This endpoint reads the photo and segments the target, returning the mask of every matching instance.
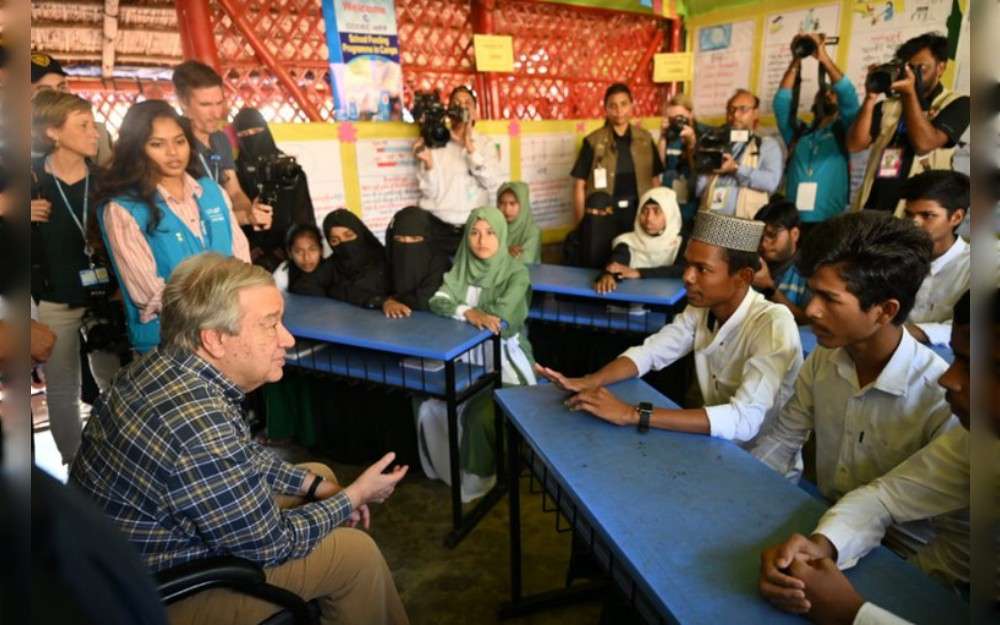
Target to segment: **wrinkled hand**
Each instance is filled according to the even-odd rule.
[[[412,312],[408,306],[390,297],[385,300],[382,306],[383,312],[387,318],[396,319],[404,318],[410,316]]]
[[[738,170],[738,165],[732,155],[728,153],[723,153],[723,161],[721,167],[714,172],[715,174],[724,175],[735,174]]]
[[[637,279],[641,276],[638,270],[621,263],[613,262],[606,267],[606,271],[613,274],[618,274],[627,279]]]
[[[904,77],[901,79],[892,83],[891,90],[901,95],[916,95],[916,78],[908,63],[903,66]]]
[[[604,294],[612,292],[617,288],[617,281],[611,273],[603,273],[594,284],[595,291],[600,294]]]
[[[811,605],[807,617],[819,625],[851,625],[864,602],[863,598],[855,589],[833,560],[826,558],[807,561],[803,560],[794,560],[789,568],[790,574],[804,582],[806,600]]]
[[[351,515],[345,523],[347,526],[353,528],[360,524],[366,530],[370,529],[370,511],[367,504],[363,504],[351,511]]]
[[[490,331],[494,334],[500,334],[502,320],[498,317],[486,313],[475,308],[471,308],[465,312],[465,317],[468,322],[479,329],[486,329]]]
[[[786,572],[793,562],[797,560],[804,561],[834,556],[833,547],[826,538],[818,535],[811,539],[799,534],[794,534],[783,543],[769,548],[762,552],[758,589],[762,596],[776,607],[785,611],[800,614],[806,614],[812,606],[806,597],[804,581]]]
[[[423,139],[421,138],[416,141],[413,149],[413,153],[417,160],[421,162],[425,170],[431,170],[433,166],[432,150],[428,149]]]
[[[395,487],[408,471],[408,466],[404,465],[398,466],[389,473],[382,473],[392,463],[396,456],[394,452],[389,452],[381,459],[364,471],[351,485],[344,489],[352,503],[352,507],[356,509],[369,503],[383,503],[393,492]]]
[[[271,206],[259,202],[259,199],[255,199],[251,206],[249,218],[250,223],[255,231],[262,231],[271,229],[273,215],[273,210]]]
[[[754,275],[752,284],[755,288],[762,289],[770,289],[775,288],[774,282],[767,265],[763,258],[760,258],[760,268]]]
[[[30,204],[31,222],[34,223],[44,223],[48,222],[50,218],[52,203],[45,199],[32,199]]]
[[[597,388],[583,391],[573,396],[566,401],[566,405],[572,410],[577,411],[582,410],[590,413],[608,422],[619,426],[634,425],[638,423],[638,416],[634,407],[617,398],[610,390],[603,386]]]
[[[544,377],[554,384],[563,391],[576,393],[598,387],[590,380],[589,376],[578,378],[568,378],[556,371],[536,363],[534,367],[535,372]]]
[[[30,345],[29,350],[32,361],[37,364],[47,362],[51,356],[56,340],[56,334],[46,325],[31,319],[30,330]]]

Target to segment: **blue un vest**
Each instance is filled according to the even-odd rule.
[[[197,180],[202,189],[202,195],[197,200],[202,227],[204,231],[204,242],[198,239],[168,206],[160,195],[156,194],[156,203],[161,213],[161,218],[156,230],[150,233],[148,227],[150,212],[145,202],[127,197],[117,197],[112,200],[124,208],[135,219],[151,250],[156,264],[157,275],[167,282],[176,266],[188,257],[211,251],[227,256],[232,256],[232,226],[230,220],[230,212],[223,196],[223,190],[211,178],[203,177]],[[121,283],[121,290],[124,298],[129,339],[132,346],[138,353],[144,353],[158,346],[160,339],[160,324],[159,317],[145,323],[141,322],[139,312],[125,284]],[[106,247],[110,251],[104,220],[104,211],[102,206],[97,212],[99,223]],[[121,275],[113,252],[109,252],[116,274]]]

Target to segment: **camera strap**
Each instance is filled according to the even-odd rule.
[[[56,187],[69,214],[80,232],[84,242],[84,252],[93,268],[93,263],[92,258],[93,254],[93,250],[89,244],[86,233],[85,223],[87,218],[89,203],[89,183],[90,173],[88,169],[85,180],[83,200],[82,221],[75,213],[61,184],[57,175],[52,171],[52,176]]]

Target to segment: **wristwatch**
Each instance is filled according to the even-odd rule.
[[[649,402],[640,402],[636,407],[636,409],[639,414],[638,430],[640,433],[644,433],[648,432],[653,408],[652,404]]]
[[[306,496],[306,500],[311,502],[316,501],[315,495],[318,487],[323,480],[323,477],[319,475],[315,475],[307,492]]]

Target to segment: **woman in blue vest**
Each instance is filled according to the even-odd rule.
[[[132,106],[124,118],[111,165],[101,181],[97,215],[101,233],[122,288],[131,345],[140,354],[157,347],[160,340],[159,316],[162,291],[174,268],[187,257],[209,251],[233,256],[250,263],[249,247],[233,213],[231,201],[221,187],[201,171],[198,159],[191,159],[193,140],[191,132],[182,125],[176,111],[164,100],[149,100]]]

